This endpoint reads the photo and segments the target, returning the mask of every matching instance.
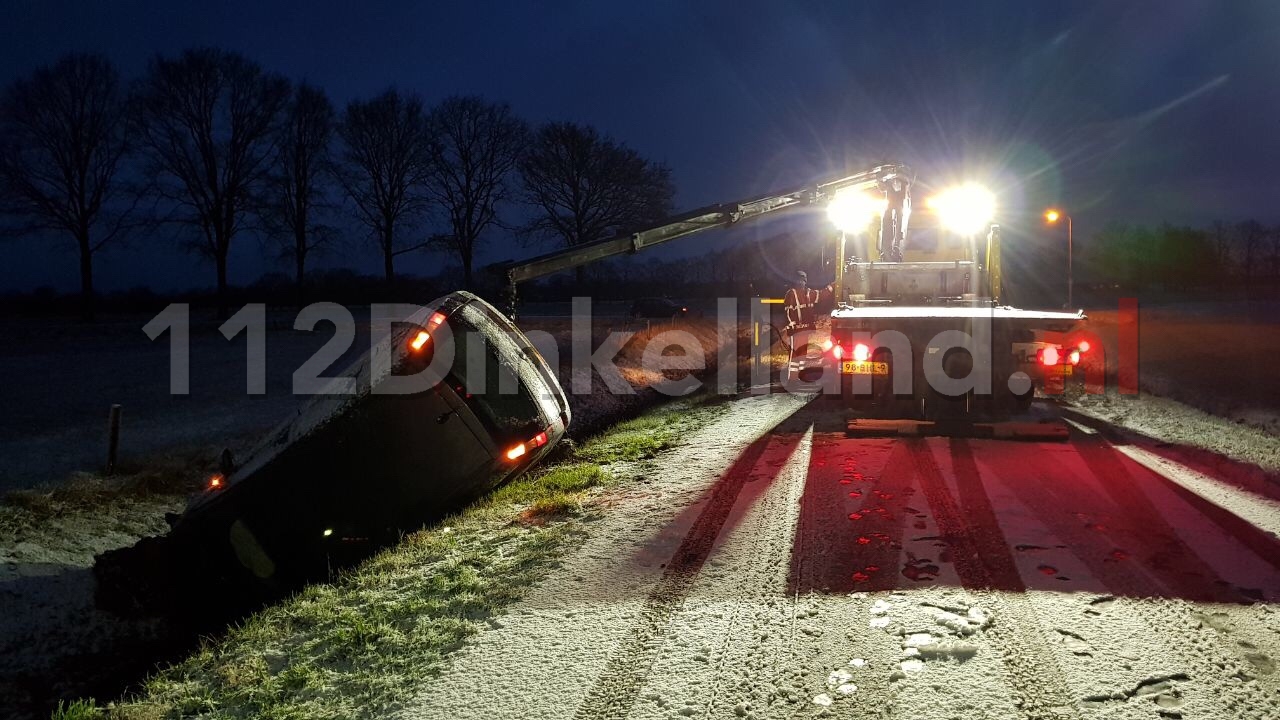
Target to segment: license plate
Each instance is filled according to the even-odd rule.
[[[887,362],[855,361],[842,361],[841,373],[846,374],[855,374],[885,376],[889,375],[889,367]]]
[[[1068,376],[1072,375],[1073,371],[1073,366],[1069,365],[1063,365],[1063,375]]]

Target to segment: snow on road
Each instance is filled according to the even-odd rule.
[[[1075,431],[1069,443],[1045,444],[939,438],[898,440],[846,438],[837,411],[793,394],[737,399],[729,411],[674,450],[622,472],[632,474],[560,569],[454,656],[452,667],[404,707],[404,718],[751,718],[829,716],[881,718],[1280,718],[1280,610],[1280,541],[1246,519],[1275,521],[1275,505],[1235,488],[1225,504],[1215,478],[1201,476],[1190,490],[1135,461],[1096,433]]]

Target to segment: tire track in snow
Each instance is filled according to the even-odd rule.
[[[897,440],[852,439],[842,431],[816,434],[791,558],[788,585],[795,604],[811,603],[829,617],[827,631],[819,640],[819,657],[827,657],[826,670],[847,672],[857,688],[849,699],[839,699],[839,714],[865,718],[897,718],[898,704],[891,673],[900,665],[895,658],[899,643],[878,632],[868,633],[869,609],[877,600],[886,601],[900,587],[908,523],[921,523],[913,529],[924,530],[912,497],[917,492],[913,461],[906,445]],[[861,665],[850,665],[849,658],[859,658]],[[831,681],[824,689],[832,693]],[[931,582],[926,573],[920,580]]]
[[[1163,563],[1147,563],[1161,569],[1160,580],[1179,596],[1222,602],[1237,602],[1241,597],[1222,586],[1226,584],[1215,570],[1184,542],[1162,513],[1140,487],[1138,481],[1115,448],[1097,435],[1079,437],[1073,445],[1089,470],[1098,480],[1104,491],[1116,505],[1130,515],[1143,518],[1147,525],[1144,530],[1153,538],[1159,538],[1162,547],[1153,551],[1166,551],[1173,554],[1182,568],[1194,574],[1164,567]]]
[[[910,447],[922,488],[943,536],[952,547],[953,562],[964,586],[973,590],[997,590],[981,594],[993,611],[994,623],[985,633],[993,639],[1003,659],[1014,701],[1028,720],[1059,720],[1082,717],[1069,691],[1064,674],[1055,657],[1044,651],[1048,641],[1036,618],[1036,611],[1029,599],[976,468],[967,440],[952,440],[951,444],[957,479],[965,509],[976,521],[968,524],[948,489],[927,441],[919,438],[904,441]]]
[[[448,657],[449,667],[441,675],[423,684],[393,717],[420,720],[439,718],[480,720],[572,717],[615,649],[629,636],[644,601],[662,575],[666,561],[686,535],[715,483],[754,440],[803,408],[809,397],[775,394],[736,398],[708,424],[682,438],[679,445],[641,463],[622,463],[611,469],[628,480],[602,498],[602,511],[581,522],[586,535],[563,559],[562,566],[539,581],[520,602],[490,621],[490,626]]]
[[[710,496],[690,530],[668,563],[662,576],[647,597],[629,636],[610,656],[603,671],[587,694],[575,716],[582,720],[598,720],[627,717],[646,679],[671,619],[681,607],[737,501],[740,492],[764,457],[790,456],[800,441],[798,434],[779,435],[768,433],[750,445],[714,485]]]
[[[911,456],[904,444],[894,441],[861,440],[856,445],[842,437],[833,445],[835,452],[825,448],[825,440],[815,439],[814,457],[821,457],[825,466],[809,468],[791,562],[790,588],[794,593],[817,592],[884,591],[896,588],[903,550],[902,540],[914,487]]]
[[[1112,529],[1100,533],[1077,521],[1071,513],[1080,510],[1096,515],[1117,510],[1115,503],[1057,466],[1049,465],[1042,468],[1042,477],[1029,478],[998,470],[1005,484],[1111,593],[1125,597],[1124,601],[1107,599],[1107,605],[1119,605],[1146,627],[1145,638],[1173,637],[1175,642],[1161,643],[1164,650],[1176,658],[1193,683],[1202,684],[1206,697],[1215,699],[1231,718],[1264,718],[1280,704],[1280,686],[1273,675],[1258,672],[1247,659],[1241,657],[1238,648],[1225,647],[1216,630],[1207,629],[1206,612],[1185,600],[1140,600],[1161,593],[1144,574],[1107,560],[1116,546]],[[1132,485],[1119,496],[1130,503],[1130,493],[1140,493],[1136,479],[1126,471],[1123,478],[1099,477],[1101,484],[1124,482]],[[1136,502],[1121,508],[1126,512],[1157,512],[1151,507]],[[1215,604],[1214,609],[1232,607]],[[1203,592],[1197,585],[1190,590]],[[1240,613],[1227,613],[1239,619]]]
[[[785,596],[788,557],[793,543],[796,523],[813,446],[813,432],[810,428],[776,480],[756,497],[742,496],[740,510],[745,516],[728,538],[722,538],[717,554],[738,570],[727,579],[715,578],[701,583],[695,592],[713,597],[724,594],[734,598],[733,614],[721,638],[717,658],[711,673],[711,690],[702,706],[704,716],[749,716],[751,709],[769,704],[764,691],[774,685],[786,665],[794,659],[794,629],[797,611],[794,598]],[[784,622],[789,633],[784,643],[779,632],[776,638],[769,628],[780,628]],[[732,696],[724,688],[734,688]]]

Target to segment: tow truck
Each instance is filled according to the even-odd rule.
[[[927,195],[921,207],[913,211],[912,192],[918,182],[909,166],[885,163],[855,173],[749,199],[706,206],[607,239],[566,248],[506,266],[511,313],[516,313],[518,284],[594,262],[639,251],[708,230],[729,227],[768,217],[824,210],[836,230],[836,276],[832,288],[831,334],[819,352],[819,386],[858,414],[870,418],[908,418],[931,422],[1003,420],[1029,409],[1036,382],[1071,369],[1087,346],[1067,347],[1047,339],[1057,333],[1070,336],[1086,318],[1082,311],[1030,310],[1009,306],[1001,269],[1001,233],[994,195],[974,182]]]

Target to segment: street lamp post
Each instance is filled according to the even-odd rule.
[[[1073,228],[1072,217],[1068,214],[1055,209],[1047,209],[1044,214],[1045,220],[1050,224],[1056,224],[1058,220],[1065,217],[1067,225],[1068,262],[1067,277],[1067,306],[1069,310],[1073,305]]]

